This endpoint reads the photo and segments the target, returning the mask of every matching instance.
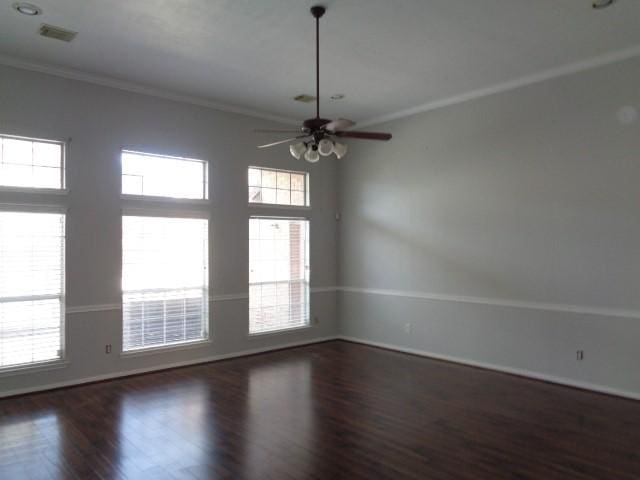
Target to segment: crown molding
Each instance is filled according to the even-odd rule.
[[[414,107],[370,118],[358,123],[358,128],[362,128],[408,117],[433,110],[500,93],[552,79],[585,71],[640,56],[640,44],[629,48],[591,58],[583,61],[568,64],[501,83],[492,86],[479,89],[427,103]]]
[[[203,107],[219,111],[263,119],[289,125],[299,125],[298,121],[293,119],[241,107],[215,102],[205,98],[181,94],[167,90],[156,88],[135,83],[116,79],[110,77],[82,72],[74,69],[19,59],[8,55],[0,54],[0,65],[46,74],[130,92],[169,100]]]
[[[358,122],[358,129],[397,120],[433,110],[508,91],[560,77],[582,72],[640,56],[640,44],[628,48],[594,57],[589,59],[564,65],[491,86],[482,88],[390,113],[374,117]],[[205,98],[187,95],[99,75],[86,73],[73,69],[19,59],[0,53],[0,65],[47,74],[126,91],[194,105],[219,111],[263,119],[289,125],[300,125],[297,120],[268,113],[220,103]]]

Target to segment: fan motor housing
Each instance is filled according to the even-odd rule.
[[[332,121],[328,119],[318,118],[314,118],[312,119],[308,119],[303,122],[303,127],[308,129],[312,131],[318,130],[319,129],[325,125],[331,122]]]

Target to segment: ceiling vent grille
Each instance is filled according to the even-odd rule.
[[[301,94],[294,97],[292,98],[296,101],[302,102],[305,103],[310,103],[315,101],[316,97],[311,95],[305,94]]]
[[[42,36],[67,42],[71,42],[77,34],[77,32],[72,31],[59,27],[46,24],[42,24],[39,30],[39,34]]]

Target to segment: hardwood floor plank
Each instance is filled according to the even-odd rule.
[[[640,479],[640,402],[568,388],[504,374],[340,341],[331,342],[0,400],[0,479],[276,479],[396,479],[465,480],[491,479],[551,480]]]

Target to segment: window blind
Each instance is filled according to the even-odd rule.
[[[64,297],[64,241],[65,219],[63,214],[0,211],[0,368],[8,368],[61,359],[63,346],[63,330],[62,313]]]
[[[122,277],[123,301],[123,350],[126,351],[191,342],[206,339],[208,334],[208,221],[204,219],[131,216],[123,216],[123,254]]]
[[[301,327],[309,325],[309,222],[303,219],[264,218],[250,218],[249,255],[250,270],[249,275],[249,334],[256,334]]]

